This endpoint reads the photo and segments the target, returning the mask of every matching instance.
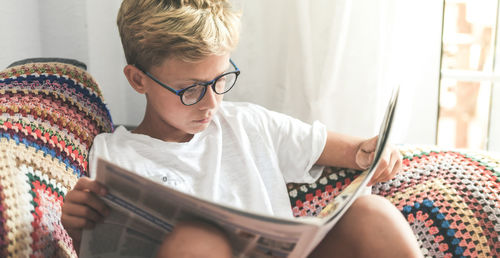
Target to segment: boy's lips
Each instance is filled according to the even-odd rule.
[[[200,123],[207,123],[211,121],[211,116],[207,117],[204,118],[199,120],[195,120],[195,122]]]
[[[212,119],[214,115],[214,112],[212,111],[208,111],[210,112],[207,112],[203,114],[200,115],[202,115],[201,119],[193,120],[195,123],[209,123]]]

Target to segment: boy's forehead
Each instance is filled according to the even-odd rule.
[[[225,54],[223,55],[212,55],[200,58],[197,60],[193,60],[191,61],[185,60],[179,57],[173,56],[165,58],[161,64],[159,65],[161,66],[166,64],[182,66],[202,66],[206,64],[224,64],[229,62],[230,55],[229,54]]]
[[[162,74],[166,76],[172,77],[176,77],[176,79],[185,79],[208,80],[212,80],[214,76],[216,76],[226,71],[230,64],[229,59],[230,57],[228,53],[227,55],[214,55],[203,58],[197,61],[193,62],[186,61],[176,57],[171,57],[167,58],[158,66],[152,68]]]

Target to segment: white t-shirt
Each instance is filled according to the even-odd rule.
[[[323,151],[327,137],[325,126],[318,122],[309,125],[298,120],[253,104],[227,102],[223,101],[213,119],[205,130],[197,134],[188,142],[182,143],[162,141],[145,135],[132,133],[119,126],[114,133],[104,133],[95,137],[90,156],[90,176],[95,177],[96,157],[102,157],[138,174],[186,193],[215,202],[255,212],[282,217],[291,217],[292,213],[286,183],[292,182],[301,183],[310,183],[316,180],[324,168],[314,165]]]

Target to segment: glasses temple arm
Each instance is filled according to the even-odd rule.
[[[157,79],[148,72],[145,71],[138,66],[134,64],[135,67],[146,75],[151,79],[164,88],[172,92],[177,95],[179,95],[179,92],[175,90],[164,84]]]
[[[237,71],[239,71],[240,70],[233,61],[234,60],[230,59],[230,62]]]

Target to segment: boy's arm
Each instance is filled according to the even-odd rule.
[[[320,165],[350,168],[359,170],[366,169],[371,165],[374,157],[374,152],[376,147],[377,137],[375,137],[368,139],[362,139],[357,137],[340,134],[332,132],[328,132],[327,139],[325,147],[316,164]],[[373,185],[374,183],[386,181],[394,177],[396,173],[400,170],[402,163],[400,154],[392,145],[388,144],[385,151],[381,157],[379,165],[374,175],[368,185]]]
[[[316,163],[318,165],[331,166],[347,168],[358,169],[362,169],[356,162],[356,154],[358,150],[360,145],[364,140],[360,138],[356,137],[332,132],[328,132],[326,144],[321,155]]]

